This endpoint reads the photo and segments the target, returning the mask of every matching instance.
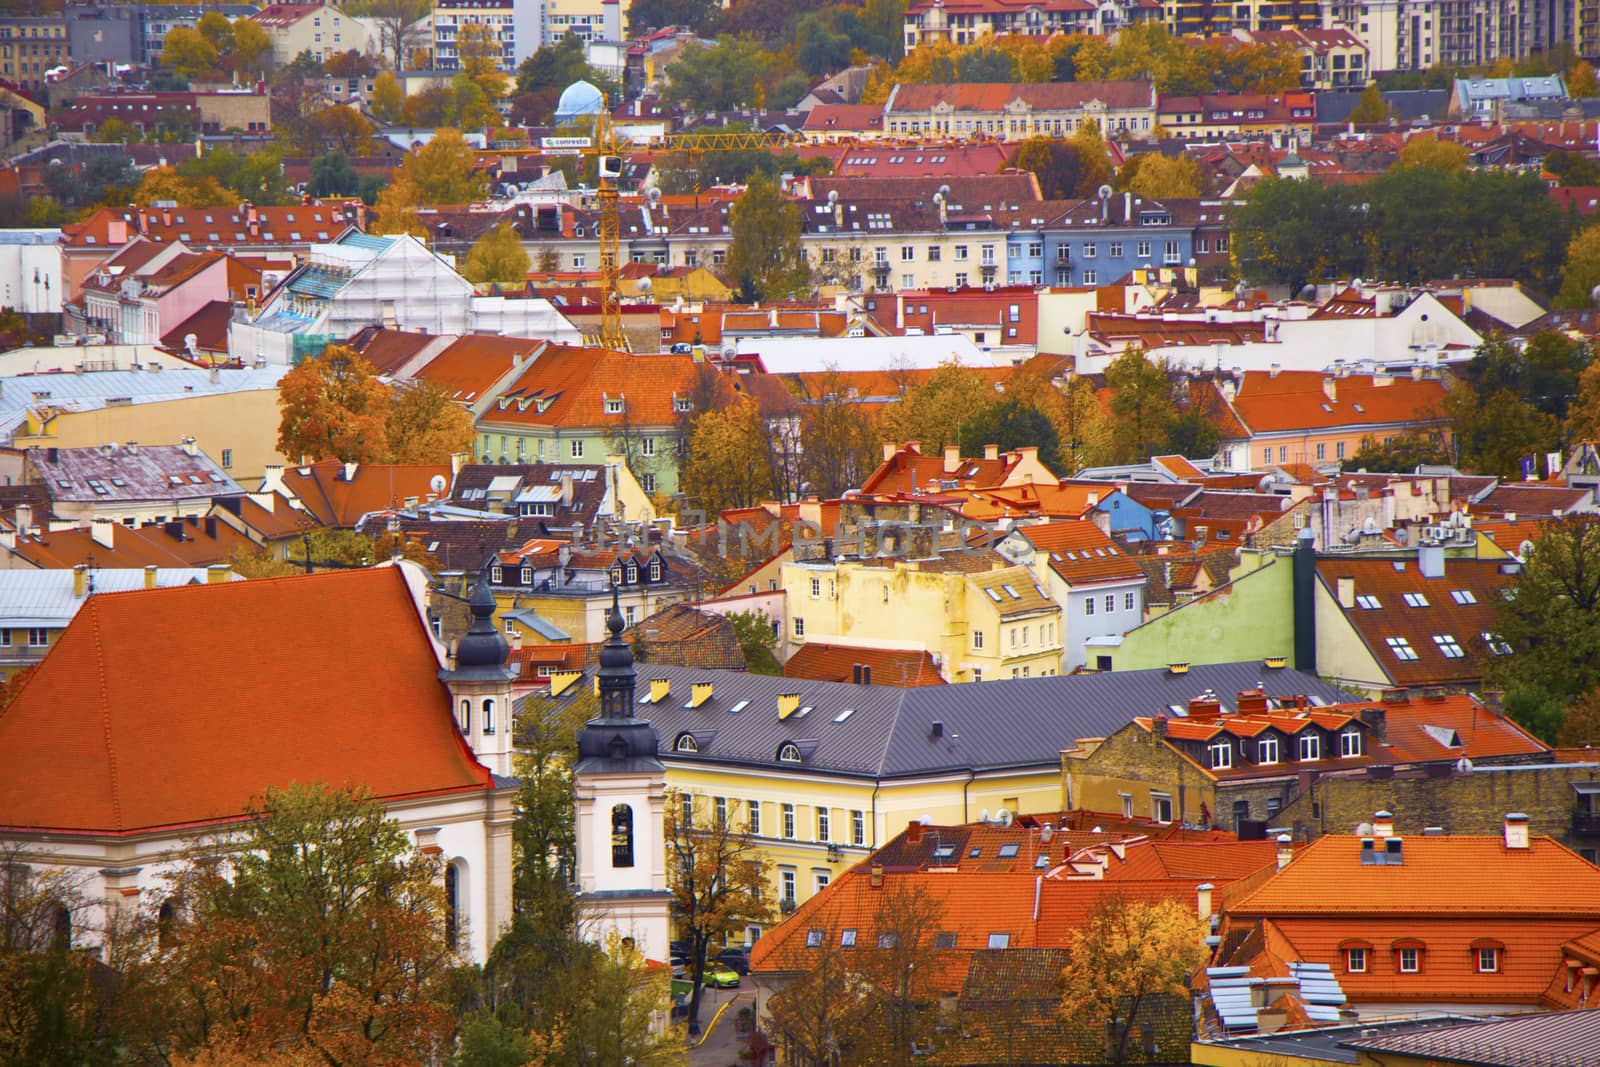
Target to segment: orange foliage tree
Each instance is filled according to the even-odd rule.
[[[282,413],[277,448],[286,458],[307,457],[316,460],[333,458],[345,462],[379,462],[388,452],[387,419],[392,390],[377,378],[374,366],[349,346],[331,345],[319,356],[305,360],[281,379],[278,402]]]

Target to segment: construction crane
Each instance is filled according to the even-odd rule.
[[[620,229],[619,184],[625,164],[624,153],[631,144],[619,139],[611,118],[609,102],[602,98],[590,138],[544,138],[544,147],[568,151],[596,159],[598,196],[600,211],[599,244],[601,301],[601,323],[599,340],[602,347],[620,351],[630,350],[621,322],[619,244]],[[768,150],[807,144],[805,137],[795,132],[769,133],[754,131],[723,131],[707,133],[671,134],[649,139],[642,147],[651,152],[683,152],[695,159],[707,153],[746,150]]]

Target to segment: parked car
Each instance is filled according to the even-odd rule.
[[[717,957],[718,962],[742,975],[749,974],[749,954],[748,949],[741,947],[730,947],[723,950]]]
[[[708,961],[703,978],[705,985],[714,988],[737,988],[741,982],[740,974],[721,963]]]

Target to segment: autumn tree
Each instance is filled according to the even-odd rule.
[[[857,488],[876,467],[880,457],[880,445],[875,427],[860,403],[852,399],[844,378],[831,369],[819,376],[807,376],[806,384],[801,386],[799,428],[800,453],[798,459],[800,478],[806,491],[823,499],[836,499],[849,489]]]
[[[1168,899],[1153,903],[1110,894],[1102,896],[1072,937],[1068,963],[1062,974],[1062,1014],[1072,1022],[1107,1034],[1107,1062],[1123,1064],[1129,1055],[1129,1041],[1143,1009],[1162,996],[1185,997],[1187,980],[1206,961],[1205,930],[1192,908]]]
[[[159,60],[162,68],[187,81],[192,81],[215,71],[220,56],[216,45],[195,27],[179,26],[171,30],[164,39]]]
[[[392,390],[387,412],[385,462],[401,464],[447,464],[455,454],[473,452],[475,429],[471,413],[453,400],[436,384],[426,381],[413,381],[396,385]]]
[[[241,17],[232,22],[233,48],[231,58],[234,70],[241,80],[251,80],[263,78],[272,70],[273,50],[271,40],[260,23],[247,17]]]
[[[1068,144],[1075,152],[1078,158],[1079,170],[1073,195],[1080,197],[1090,197],[1103,185],[1110,184],[1113,173],[1105,143],[1097,122],[1086,119],[1068,140]]]
[[[475,170],[476,155],[458,129],[446,127],[436,130],[429,142],[406,158],[378,199],[376,233],[426,233],[416,220],[416,210],[421,205],[453,205],[469,203],[483,197],[487,189],[487,179]]]
[[[829,923],[811,927],[818,932],[815,946],[808,949],[809,969],[787,982],[769,998],[768,1009],[775,1032],[781,1034],[797,1054],[796,1062],[819,1065],[834,1063],[855,1039],[863,1017],[864,1006],[853,970],[860,951],[848,951],[840,945],[841,931]]]
[[[312,785],[269,790],[252,805],[238,834],[200,846],[172,879],[172,897],[184,902],[141,966],[160,997],[165,1047],[189,1053],[202,1049],[250,1055],[313,1052],[329,1064],[426,1061],[449,1035],[454,1022],[441,998],[442,980],[458,958],[452,939],[462,931],[447,929],[438,860],[413,849],[407,832],[370,796],[356,789]]]
[[[979,371],[952,362],[942,366],[924,382],[904,392],[899,401],[885,414],[883,427],[885,439],[898,443],[919,441],[924,454],[935,454],[952,444],[960,444],[965,426],[995,402],[997,394],[988,377]]]
[[[404,93],[394,75],[386,70],[377,75],[369,101],[369,108],[373,116],[383,123],[393,124],[400,120],[404,103]]]
[[[237,205],[238,198],[222,187],[215,179],[207,177],[197,178],[186,177],[171,167],[156,167],[146,172],[132,195],[133,202],[145,207],[158,201],[171,200],[184,207],[212,207]]]
[[[775,480],[771,454],[767,444],[768,428],[755,401],[741,397],[719,410],[704,411],[696,416],[688,439],[688,455],[681,460],[680,489],[692,505],[713,516],[726,509],[752,506],[774,495]]]
[[[1349,122],[1359,125],[1371,125],[1387,122],[1393,113],[1382,95],[1380,87],[1376,82],[1371,82],[1363,89],[1354,108],[1347,118]]]
[[[1370,436],[1362,438],[1358,451],[1341,465],[1347,470],[1365,470],[1377,472],[1410,473],[1425,464],[1445,464],[1451,461],[1439,430],[1412,429],[1397,434],[1384,441]]]
[[[919,1050],[931,1044],[936,1024],[940,990],[937,938],[944,925],[943,904],[922,885],[908,886],[898,882],[886,886],[873,915],[875,945],[865,952],[856,970],[856,984],[864,998],[859,1017],[850,1030],[851,1040],[863,1063],[877,1067],[909,1067],[922,1059]]]
[[[798,207],[784,196],[777,183],[763,173],[752,175],[744,193],[730,211],[729,220],[733,235],[723,272],[745,302],[782,299],[805,293],[810,287],[810,273],[808,261],[800,245],[801,221]]]
[[[522,245],[520,235],[509,225],[502,223],[486,233],[476,241],[469,252],[461,271],[468,280],[480,284],[486,283],[519,284],[525,283],[532,262]]]
[[[1593,66],[1588,61],[1580,61],[1573,66],[1568,78],[1568,91],[1571,98],[1592,98],[1600,96],[1600,81]]]
[[[605,1067],[684,1067],[688,1057],[681,1029],[675,1026],[659,1030],[655,1021],[670,1009],[670,975],[658,967],[653,969],[632,943],[613,931],[598,952],[589,955],[590,964],[578,989],[572,1014],[566,1020],[562,1036],[562,1056],[567,1062]]]
[[[1557,307],[1571,309],[1592,308],[1596,303],[1593,292],[1600,283],[1600,227],[1591,226],[1579,231],[1569,242],[1561,274],[1561,287],[1554,301]]]
[[[1111,426],[1092,379],[1071,373],[1059,384],[1046,381],[1033,381],[1021,373],[1012,380],[1011,391],[1029,396],[1050,421],[1055,431],[1059,468],[1051,468],[1065,477],[1085,467],[1101,463],[1107,453]]]
[[[1546,521],[1519,573],[1512,578],[1505,598],[1496,601],[1495,634],[1512,652],[1507,656],[1484,656],[1481,665],[1487,679],[1508,693],[1507,707],[1515,712],[1510,696],[1518,690],[1535,698],[1526,701],[1531,707],[1543,700],[1564,707],[1580,695],[1600,687],[1600,516],[1577,515]],[[1524,723],[1549,738],[1552,724]]]
[[[1140,463],[1165,450],[1172,425],[1177,417],[1168,372],[1164,365],[1151,361],[1142,349],[1132,346],[1109,365],[1105,373],[1106,383],[1111,392],[1110,409],[1112,417],[1109,445],[1109,461],[1115,463]]]
[[[1600,441],[1600,360],[1594,360],[1580,375],[1576,397],[1570,407],[1565,430],[1566,441],[1571,445],[1586,441]]]
[[[1116,188],[1132,192],[1138,196],[1159,200],[1169,198],[1192,198],[1201,196],[1203,183],[1198,166],[1188,153],[1171,156],[1155,152],[1135,154],[1117,174]]]
[[[1419,136],[1406,141],[1393,166],[1398,169],[1413,168],[1428,168],[1449,173],[1462,173],[1467,169],[1468,155],[1466,147],[1458,143],[1444,140],[1431,136]]]
[[[678,933],[688,948],[688,970],[692,985],[688,1009],[689,1032],[696,1033],[708,950],[713,943],[726,941],[751,923],[770,919],[771,909],[761,898],[768,878],[767,864],[748,826],[712,809],[707,798],[668,790],[664,833],[667,853],[667,882],[673,898]]]
[[[388,63],[391,70],[398,73],[406,69],[406,61],[413,51],[426,43],[426,35],[420,22],[430,13],[432,6],[431,0],[351,0],[345,6],[346,14],[371,20],[378,30],[379,50]]]
[[[277,448],[285,457],[308,457],[313,460],[334,458],[344,462],[376,462],[388,452],[388,419],[392,391],[377,378],[374,366],[354,350],[333,344],[317,356],[306,360],[283,377],[279,389],[279,405],[282,413]]]

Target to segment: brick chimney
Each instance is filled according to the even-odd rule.
[[[943,472],[948,475],[952,474],[960,468],[962,460],[959,445],[945,445],[943,459]]]
[[[1281,834],[1276,837],[1277,851],[1276,862],[1278,870],[1282,870],[1291,862],[1293,853],[1291,836],[1287,834]]]
[[[1379,810],[1374,814],[1373,823],[1373,836],[1379,838],[1388,838],[1394,835],[1394,817],[1388,810]]]

